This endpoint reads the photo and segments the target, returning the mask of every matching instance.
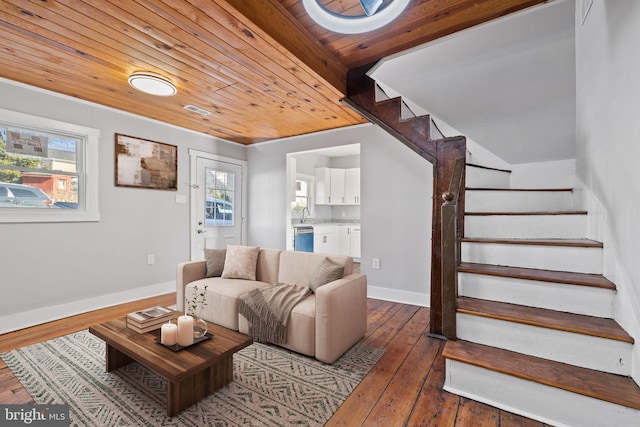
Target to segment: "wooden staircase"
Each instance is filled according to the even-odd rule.
[[[447,341],[443,354],[446,360],[445,390],[554,425],[581,426],[640,426],[640,389],[631,378],[631,357],[634,340],[612,319],[616,286],[603,276],[602,244],[585,238],[587,212],[577,209],[571,189],[518,190],[509,188],[508,171],[467,165],[465,235],[461,243],[461,263],[458,268],[457,331],[458,341]]]
[[[348,96],[341,101],[388,132],[434,165],[430,329],[431,335],[449,337],[443,352],[446,362],[445,390],[553,425],[582,426],[640,426],[640,389],[630,377],[633,340],[613,319],[615,285],[603,277],[603,244],[585,238],[588,212],[578,209],[571,189],[511,189],[509,171],[471,164],[466,164],[466,181],[474,186],[465,189],[465,165],[466,143],[465,137],[445,138],[434,130],[430,119],[405,114],[406,106],[401,99],[376,99],[377,85],[364,74],[368,66],[349,71]]]

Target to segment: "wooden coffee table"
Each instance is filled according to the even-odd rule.
[[[208,323],[208,332],[214,334],[212,338],[176,352],[156,342],[161,330],[140,334],[126,326],[125,317],[90,327],[89,332],[106,342],[106,368],[107,372],[117,369],[133,361],[137,362],[160,375],[167,380],[167,416],[172,417],[212,393],[229,383],[233,380],[233,354],[252,343],[252,337],[215,325]]]

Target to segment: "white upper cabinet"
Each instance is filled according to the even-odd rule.
[[[330,204],[335,205],[340,205],[345,204],[345,169],[330,168],[331,183],[331,187]]]
[[[360,168],[345,169],[345,204],[354,205],[360,205]]]
[[[315,194],[316,198],[315,203],[318,204],[330,204],[331,188],[331,174],[329,168],[322,167],[315,169]]]
[[[360,205],[360,168],[345,169],[321,167],[315,169],[316,201],[317,204],[339,205]]]

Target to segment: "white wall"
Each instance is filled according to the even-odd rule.
[[[605,241],[605,275],[617,284],[618,290],[616,301],[616,319],[639,343],[640,337],[640,246],[637,241],[640,236],[640,170],[637,163],[640,156],[640,122],[637,117],[640,110],[640,57],[637,53],[640,39],[640,3],[635,0],[595,0],[583,25],[581,15],[582,0],[576,0],[576,19],[577,125],[576,165],[578,177],[585,187],[587,196],[586,204],[592,214],[604,220],[604,227],[591,226],[590,234]],[[632,372],[636,382],[640,382],[640,346],[635,344]]]
[[[178,194],[189,196],[189,166],[187,150],[191,148],[245,160],[245,147],[143,118],[61,96],[0,80],[0,108],[12,110],[99,129],[101,133],[99,148],[99,199],[100,221],[88,223],[50,223],[0,224],[0,240],[2,248],[0,265],[0,333],[89,310],[175,290],[175,264],[189,259],[189,204],[175,204],[176,192],[114,187],[114,133],[120,133],[178,145]],[[155,265],[146,265],[146,254],[155,254]]]
[[[362,271],[368,276],[369,296],[420,305],[429,305],[432,169],[430,164],[376,126],[363,125],[353,127],[254,145],[247,147],[247,159],[249,163],[249,243],[265,247],[285,248],[286,225],[284,221],[286,205],[286,154],[333,146],[360,143],[361,199],[360,213],[362,232]],[[380,258],[380,270],[371,269],[372,257]]]
[[[544,162],[526,163],[515,164],[508,167],[511,171],[510,178],[510,184],[511,188],[525,189],[538,188],[574,188],[575,184],[575,159],[569,159]]]

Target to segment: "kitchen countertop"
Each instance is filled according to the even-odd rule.
[[[307,222],[303,223],[293,223],[292,226],[293,228],[306,227],[314,227],[335,226],[358,226],[361,224],[358,222],[326,222],[312,223]]]

